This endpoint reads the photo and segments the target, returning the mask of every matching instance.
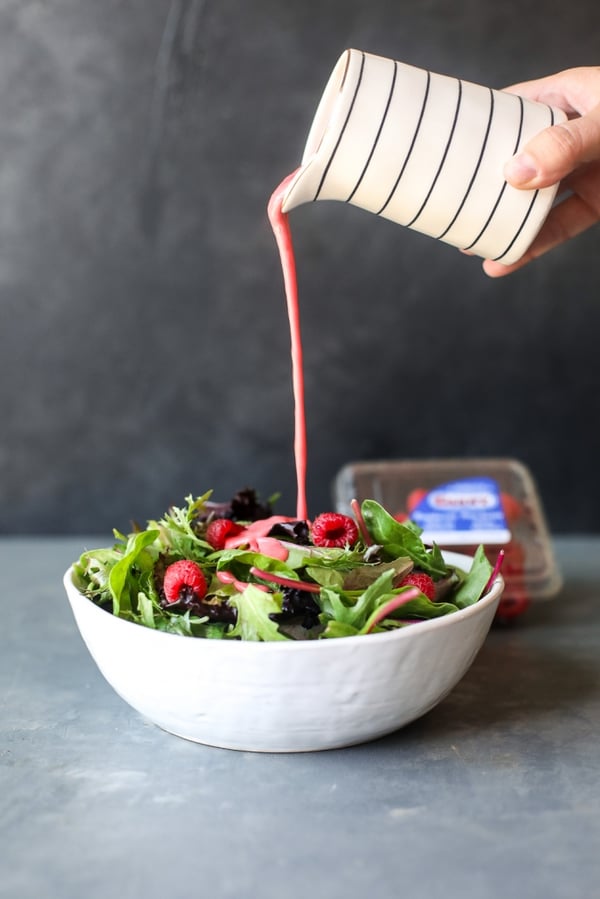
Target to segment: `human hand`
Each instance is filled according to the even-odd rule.
[[[487,259],[483,264],[484,271],[493,278],[509,274],[600,221],[600,67],[580,67],[571,69],[537,80],[514,85],[505,90],[524,97],[563,109],[569,118],[566,122],[547,128],[530,141],[505,167],[505,177],[510,184],[517,188],[534,189],[546,187],[561,181],[559,195],[566,192],[565,198],[553,207],[537,237],[525,255],[514,264],[506,266]]]

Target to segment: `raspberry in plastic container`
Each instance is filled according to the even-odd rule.
[[[343,514],[351,514],[351,500],[374,499],[400,520],[409,518],[423,528],[423,542],[435,542],[443,549],[452,549],[471,554],[482,543],[492,565],[502,549],[505,554],[502,568],[505,590],[496,615],[497,622],[510,622],[523,614],[533,601],[551,599],[559,592],[562,581],[556,562],[543,508],[532,474],[522,462],[508,458],[469,458],[416,460],[360,461],[349,463],[338,472],[333,488],[336,509]]]

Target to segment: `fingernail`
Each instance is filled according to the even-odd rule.
[[[538,173],[536,164],[532,157],[527,154],[520,154],[513,157],[505,166],[505,176],[512,184],[524,184],[530,182]]]

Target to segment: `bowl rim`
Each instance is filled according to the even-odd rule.
[[[498,603],[504,589],[505,583],[501,574],[497,574],[490,588],[477,602],[451,614],[423,620],[418,622],[418,626],[411,626],[373,634],[347,636],[324,640],[253,641],[249,640],[215,640],[196,638],[146,627],[138,623],[121,618],[99,607],[81,592],[74,582],[75,564],[71,564],[64,574],[63,583],[70,602],[84,603],[97,614],[109,617],[117,628],[123,626],[155,635],[149,639],[170,639],[185,640],[187,644],[218,647],[234,646],[239,648],[232,650],[218,650],[240,652],[239,647],[245,647],[244,652],[272,652],[325,651],[315,647],[326,647],[360,645],[363,639],[368,638],[367,644],[372,645],[375,640],[380,643],[406,639],[410,639],[409,635],[427,633],[433,630],[447,627],[478,615],[490,606]],[[460,561],[473,560],[472,556],[451,551],[442,551],[445,559],[451,564],[460,565]]]

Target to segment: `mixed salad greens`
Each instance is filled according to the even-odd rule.
[[[445,562],[439,547],[422,544],[420,528],[409,520],[398,521],[373,499],[353,504],[354,518],[329,512],[308,523],[272,514],[271,501],[262,504],[253,490],[245,489],[227,503],[212,503],[210,491],[199,497],[187,496],[182,507],[171,507],[162,518],[125,535],[115,530],[113,547],[85,551],[73,567],[73,582],[84,595],[111,614],[150,628],[188,636],[216,639],[264,641],[335,638],[387,631],[453,613],[480,600],[495,572],[480,546],[468,573]]]

